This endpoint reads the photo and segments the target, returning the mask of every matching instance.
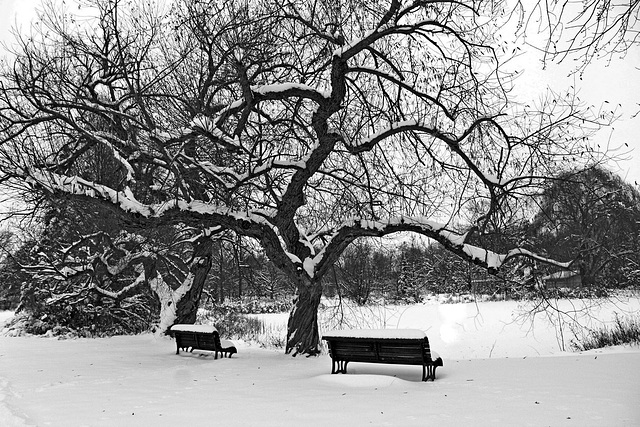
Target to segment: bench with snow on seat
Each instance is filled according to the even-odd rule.
[[[332,359],[332,374],[339,373],[346,374],[348,362],[356,362],[394,364],[419,365],[423,366],[422,381],[434,381],[436,368],[443,365],[442,359],[434,352],[430,350],[428,338],[423,331],[414,329],[355,329],[351,330],[330,331],[324,334],[322,339],[327,341],[330,355]]]
[[[233,354],[237,353],[237,349],[231,341],[225,340],[221,340],[218,332],[216,328],[209,325],[175,324],[170,329],[170,335],[175,338],[177,349],[175,354],[179,354],[180,349],[191,352],[196,349],[201,350],[215,352],[215,359],[219,358],[217,353],[221,353],[223,357],[228,356],[229,358]]]

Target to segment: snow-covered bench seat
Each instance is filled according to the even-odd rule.
[[[177,349],[175,354],[179,354],[180,349],[191,352],[195,349],[215,352],[214,358],[218,359],[218,353],[221,353],[223,357],[226,356],[231,357],[231,355],[237,353],[237,349],[231,341],[225,340],[221,340],[218,332],[216,328],[209,325],[175,324],[170,328],[170,334],[175,338]]]
[[[435,352],[431,352],[428,339],[422,330],[408,329],[354,329],[350,330],[331,331],[324,334],[322,339],[327,341],[332,362],[332,374],[339,373],[346,373],[347,363],[354,362],[419,365],[423,366],[422,381],[435,380],[435,371],[437,366],[443,366],[442,360]]]

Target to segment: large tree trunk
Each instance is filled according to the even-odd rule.
[[[213,244],[211,238],[203,237],[194,242],[194,253],[189,265],[189,271],[183,282],[178,289],[174,290],[166,283],[154,265],[147,265],[145,269],[150,286],[160,300],[160,312],[159,333],[167,333],[172,324],[183,323],[195,323],[200,300],[205,281],[212,264],[212,250]]]
[[[201,237],[195,243],[194,254],[189,266],[189,272],[186,280],[191,280],[191,286],[187,288],[176,302],[176,316],[175,323],[182,323],[193,324],[196,320],[197,312],[206,278],[212,266],[212,258],[213,242],[211,238],[205,237]]]
[[[315,281],[306,281],[299,279],[301,281],[298,285],[297,295],[289,318],[287,336],[286,353],[295,356],[298,354],[317,355],[320,353],[320,339],[318,325],[318,309],[322,293],[322,287],[320,283]]]

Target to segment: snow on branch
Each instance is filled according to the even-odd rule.
[[[92,285],[92,289],[99,293],[103,295],[111,298],[115,300],[118,300],[132,291],[142,284],[146,283],[146,277],[144,269],[143,269],[133,282],[118,291],[111,291],[107,289],[101,287],[94,283]]]
[[[547,257],[544,257],[523,248],[514,248],[507,252],[505,258],[505,262],[510,259],[521,257],[527,257],[535,260],[541,262],[558,267],[565,269],[570,269],[572,262],[560,262]]]
[[[449,229],[445,225],[424,217],[409,217],[403,216],[388,219],[387,221],[378,221],[359,219],[351,219],[335,229],[325,230],[315,235],[313,240],[317,241],[323,238],[325,242],[323,248],[314,256],[302,261],[305,270],[312,278],[314,274],[320,274],[329,267],[345,247],[358,237],[381,237],[403,231],[414,232],[436,240],[449,250],[477,265],[484,267],[493,272],[497,271],[509,260],[519,257],[528,257],[538,261],[567,269],[571,263],[563,263],[541,256],[522,248],[514,248],[505,253],[498,253],[466,243],[468,233],[459,233]]]
[[[262,85],[257,85],[251,86],[251,91],[255,93],[263,96],[268,99],[278,99],[296,96],[313,100],[317,102],[321,102],[330,98],[330,94],[316,89],[305,84],[289,82],[290,83],[282,83]]]
[[[114,157],[119,163],[123,165],[127,172],[126,181],[129,182],[133,181],[135,173],[133,168],[127,159],[126,160],[108,139],[113,137],[112,135],[104,132],[94,132],[93,135],[97,140],[108,148],[112,153]]]
[[[242,212],[233,210],[228,207],[196,200],[174,199],[160,203],[146,204],[139,202],[128,187],[123,191],[117,191],[104,185],[89,181],[77,176],[69,177],[57,174],[53,172],[36,169],[31,169],[27,174],[29,181],[49,191],[54,192],[58,191],[77,196],[85,196],[110,202],[118,206],[125,212],[139,215],[145,218],[160,218],[173,212],[189,212],[209,217],[212,223],[229,228],[242,228],[247,235],[253,236],[249,229],[253,228],[256,236],[268,230],[274,231],[268,213],[263,210]]]
[[[147,217],[151,215],[152,211],[149,206],[137,201],[128,187],[123,191],[117,191],[107,186],[86,180],[78,176],[71,177],[48,171],[43,171],[39,169],[32,169],[26,172],[27,180],[46,189],[51,192],[60,191],[72,195],[85,196],[93,198],[98,198],[109,201],[117,205],[127,212],[136,213]]]
[[[363,139],[358,144],[352,144],[346,143],[346,146],[349,151],[354,154],[370,150],[379,142],[398,133],[414,130],[420,130],[424,128],[418,121],[419,120],[411,119],[392,123],[386,128],[382,129]]]
[[[213,178],[227,189],[232,189],[239,182],[243,181],[243,175],[238,174],[232,167],[218,166],[209,161],[201,160],[197,160],[181,152],[180,156],[187,160],[208,175]]]
[[[199,114],[192,119],[190,126],[192,128],[203,131],[207,136],[212,137],[228,147],[236,150],[242,148],[238,136],[233,138],[227,135],[216,125],[216,121],[206,116]]]

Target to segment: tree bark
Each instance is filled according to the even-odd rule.
[[[158,334],[167,333],[172,325],[180,323],[194,324],[196,317],[205,281],[212,264],[212,253],[213,243],[210,237],[201,237],[194,244],[194,253],[189,264],[189,271],[179,289],[173,290],[166,282],[156,267],[155,262],[145,264],[145,273],[151,289],[158,297],[160,304],[160,317]]]
[[[191,286],[182,294],[176,303],[176,316],[175,323],[184,323],[191,324],[195,323],[198,309],[205,281],[212,265],[212,258],[213,242],[211,238],[205,237],[201,237],[193,244],[195,245],[193,257],[190,263],[188,276],[186,280],[192,280]]]
[[[292,310],[289,317],[286,349],[286,353],[295,356],[298,354],[304,354],[308,356],[314,356],[320,354],[320,340],[318,324],[318,309],[322,293],[322,287],[319,281],[314,281],[298,278],[299,281],[297,293]]]

